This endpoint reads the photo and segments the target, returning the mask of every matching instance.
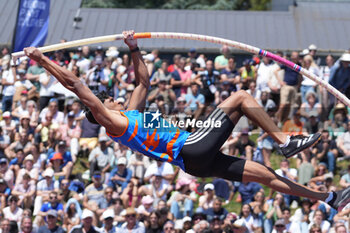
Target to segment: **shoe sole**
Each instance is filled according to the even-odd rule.
[[[318,143],[321,139],[321,134],[318,139],[312,144],[301,150],[297,152],[292,155],[288,156],[284,156],[288,159],[292,157],[298,153],[299,153],[304,150],[310,147],[312,147]]]

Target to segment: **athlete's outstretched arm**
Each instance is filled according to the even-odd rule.
[[[43,67],[56,77],[59,82],[65,87],[76,94],[79,97],[83,104],[87,106],[91,111],[95,119],[103,126],[108,129],[109,133],[114,133],[112,134],[118,135],[122,132],[124,128],[120,125],[118,121],[110,111],[104,105],[92,92],[88,87],[83,84],[79,78],[65,68],[61,67],[53,62],[47,57],[42,54],[38,49],[33,47],[29,47],[24,49],[25,54],[30,58],[36,61]]]
[[[134,31],[124,31],[123,33],[125,42],[128,46],[131,52],[131,55],[134,66],[135,77],[137,85],[131,96],[130,102],[127,110],[136,110],[143,111],[144,109],[147,95],[150,84],[148,71],[141,54],[138,50],[133,52],[137,47],[137,40],[133,38],[134,34]]]

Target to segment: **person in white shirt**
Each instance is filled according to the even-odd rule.
[[[171,164],[162,162],[160,161],[156,161],[150,165],[147,169],[145,173],[144,178],[145,182],[149,182],[149,181],[153,175],[157,174],[161,174],[161,175],[168,185],[174,178],[174,170]]]
[[[40,111],[45,108],[48,104],[51,97],[52,98],[54,96],[54,92],[51,89],[51,88],[57,81],[49,72],[45,70],[45,72],[40,74],[39,78],[40,86],[40,93],[39,91],[40,96],[39,101]]]

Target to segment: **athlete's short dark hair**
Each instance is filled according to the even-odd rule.
[[[94,117],[90,109],[86,106],[84,106],[84,109],[85,115],[89,122],[95,124],[99,124]],[[103,92],[99,92],[96,96],[103,104],[104,102],[104,101],[110,97],[107,93],[106,91],[101,91]]]

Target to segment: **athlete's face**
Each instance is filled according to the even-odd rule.
[[[104,104],[107,108],[111,110],[115,110],[120,111],[118,110],[122,110],[126,109],[124,107],[124,103],[117,101],[115,101],[112,97],[108,97],[110,98],[105,99]]]

